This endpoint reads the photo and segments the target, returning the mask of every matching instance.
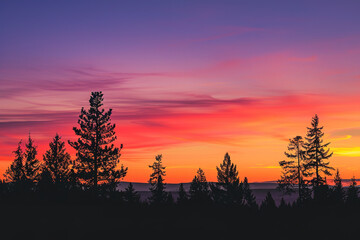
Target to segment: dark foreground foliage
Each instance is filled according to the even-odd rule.
[[[360,210],[359,206],[333,206],[311,203],[307,205],[256,210],[244,207],[212,205],[170,205],[156,206],[144,204],[134,205],[125,204],[111,200],[91,200],[87,199],[80,202],[51,202],[42,200],[22,202],[15,202],[3,201],[0,206],[1,218],[1,239],[130,239],[228,239],[232,238],[241,239],[353,239],[358,236],[357,227]]]

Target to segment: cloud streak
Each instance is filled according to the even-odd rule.
[[[325,8],[318,2],[310,10],[306,4],[298,3],[295,8],[271,3],[276,11],[267,11],[251,1],[245,4],[235,1],[230,4],[215,2],[204,5],[200,3],[190,5],[178,2],[164,2],[160,8],[151,3],[147,5],[146,14],[138,10],[136,4],[130,1],[110,10],[110,5],[95,3],[85,9],[75,2],[71,12],[64,2],[49,15],[35,4],[28,4],[22,13],[10,12],[0,15],[1,23],[6,23],[6,28],[0,28],[0,98],[1,102],[0,121],[0,161],[9,161],[12,157],[11,152],[20,138],[25,138],[30,131],[39,147],[40,155],[56,132],[62,135],[64,140],[75,138],[72,127],[76,126],[81,107],[87,107],[90,91],[101,91],[105,93],[104,107],[113,109],[112,121],[116,123],[117,143],[125,145],[122,157],[129,166],[129,180],[141,181],[149,163],[157,153],[163,153],[165,162],[170,166],[197,166],[212,170],[206,171],[210,180],[216,180],[215,166],[221,161],[225,152],[229,152],[239,167],[239,173],[256,181],[273,180],[279,176],[279,169],[251,168],[255,166],[275,166],[283,157],[289,138],[299,135],[304,136],[312,116],[316,113],[320,116],[320,124],[325,126],[325,138],[335,150],[334,167],[344,165],[360,168],[353,160],[360,142],[359,120],[360,116],[359,94],[360,30],[353,24],[360,21],[357,4],[327,4]],[[185,176],[191,182],[194,172],[191,168],[169,169],[169,181]],[[353,172],[346,168],[342,175],[349,178]],[[55,19],[58,28],[48,28]],[[316,9],[323,9],[321,15]]]

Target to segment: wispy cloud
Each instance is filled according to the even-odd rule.
[[[331,136],[341,138],[349,136],[360,136],[360,128],[344,128],[340,129],[334,130],[331,132]]]
[[[335,138],[331,139],[331,141],[339,141],[351,139],[353,137],[351,135],[347,135],[343,137]]]
[[[360,157],[360,147],[345,147],[343,148],[332,148],[332,150],[336,155],[348,157]]]

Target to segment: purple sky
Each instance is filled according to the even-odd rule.
[[[103,91],[105,95],[105,107],[113,108],[119,139],[125,145],[123,157],[124,163],[134,172],[129,172],[129,180],[144,180],[140,174],[157,153],[163,153],[170,170],[181,172],[186,179],[191,179],[197,168],[203,166],[212,181],[215,174],[215,166],[228,150],[239,163],[244,173],[254,180],[274,180],[280,173],[276,163],[282,159],[288,138],[304,134],[312,116],[317,112],[326,127],[328,139],[334,141],[332,145],[336,152],[333,163],[344,171],[346,177],[356,174],[360,153],[358,133],[359,128],[360,46],[360,1],[107,1],[29,1],[5,0],[0,2],[0,138],[0,168],[6,167],[11,159],[16,143],[31,131],[42,152],[53,135],[58,132],[66,139],[75,137],[71,129],[75,124],[81,107],[86,106],[91,91]],[[269,152],[266,158],[257,150],[259,141]],[[180,181],[180,175],[173,173],[168,180]]]

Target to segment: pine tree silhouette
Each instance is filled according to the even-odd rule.
[[[89,110],[81,109],[78,122],[80,128],[73,127],[73,129],[76,135],[79,136],[78,140],[73,142],[69,141],[69,143],[77,152],[76,168],[79,179],[87,186],[97,190],[99,184],[109,187],[114,191],[116,188],[116,184],[127,174],[127,168],[124,168],[122,164],[119,170],[118,166],[120,161],[120,151],[122,148],[115,147],[114,142],[116,139],[115,130],[115,124],[111,124],[111,119],[112,109],[106,111],[102,108],[103,104],[103,96],[102,92],[92,92],[89,102],[90,106]]]
[[[326,204],[330,204],[331,202],[332,191],[331,190],[329,186],[326,181],[326,179],[325,177],[325,182],[320,185],[314,188],[316,189],[312,190],[314,191],[314,198],[315,202],[316,202],[322,205]]]
[[[323,139],[324,134],[322,131],[324,127],[319,127],[319,119],[317,115],[312,118],[311,127],[307,127],[308,131],[306,137],[305,147],[306,151],[306,158],[304,166],[305,171],[308,176],[314,176],[311,181],[316,191],[316,188],[321,185],[326,184],[325,180],[326,176],[331,176],[331,170],[335,169],[329,166],[329,162],[324,160],[329,159],[333,154],[328,148],[329,143],[323,143]],[[316,196],[316,192],[314,193]]]
[[[171,206],[174,205],[174,201],[172,193],[168,192],[170,193],[167,193],[166,204],[167,206]]]
[[[229,205],[241,205],[243,201],[243,193],[242,184],[239,179],[237,170],[235,164],[231,162],[230,155],[226,153],[223,161],[220,165],[220,167],[216,167],[217,171],[217,178],[218,182],[214,185],[211,185],[211,188],[215,202],[224,204]]]
[[[204,171],[200,168],[199,168],[191,183],[189,192],[190,194],[190,200],[194,203],[208,203],[210,199],[210,194],[209,187]]]
[[[74,167],[72,167],[69,172],[67,184],[67,190],[73,191],[74,190],[76,191],[81,190],[81,184],[78,177],[76,171],[75,173]]]
[[[276,205],[274,200],[270,192],[268,192],[266,196],[266,197],[261,204],[261,210],[267,211],[276,209]]]
[[[152,165],[149,165],[149,168],[151,168],[153,172],[151,174],[149,179],[151,195],[149,199],[150,203],[157,205],[165,204],[167,200],[168,196],[167,192],[165,192],[165,185],[163,177],[166,175],[165,168],[163,165],[162,160],[162,154],[155,156],[155,160]]]
[[[140,195],[135,190],[132,183],[129,183],[128,187],[125,190],[124,194],[124,198],[125,202],[131,205],[138,204],[140,201]]]
[[[288,203],[287,205],[284,199],[285,198],[281,198],[280,204],[279,205],[279,209],[288,209]]]
[[[24,168],[24,154],[21,147],[21,142],[23,141],[20,141],[16,150],[14,151],[13,152],[15,156],[15,158],[11,164],[6,170],[4,175],[6,182],[18,183],[24,181],[25,177]]]
[[[37,154],[37,149],[35,145],[33,140],[29,133],[28,141],[25,145],[25,152],[24,157],[25,155],[24,168],[24,172],[26,184],[26,188],[29,190],[34,190],[35,186],[35,183],[39,180],[41,172],[41,166],[39,160],[36,158]]]
[[[281,179],[278,180],[278,188],[285,193],[289,193],[294,192],[295,185],[297,188],[300,201],[303,199],[304,192],[307,188],[303,177],[308,175],[304,170],[304,163],[303,163],[305,156],[304,142],[301,136],[296,136],[295,138],[289,139],[288,152],[284,153],[286,157],[291,160],[283,160],[278,163],[282,169],[282,174]]]
[[[359,203],[358,190],[356,186],[357,184],[355,177],[352,177],[350,181],[350,184],[347,190],[346,197],[346,204],[352,206],[353,206]]]
[[[52,142],[49,143],[49,150],[47,150],[43,156],[43,163],[44,161],[43,167],[44,171],[46,170],[50,175],[50,177],[55,186],[56,190],[68,188],[70,176],[72,168],[72,163],[70,158],[70,154],[66,152],[65,145],[60,136],[56,134]]]
[[[48,199],[49,197],[53,197],[54,193],[56,190],[54,187],[54,183],[53,178],[51,173],[48,168],[43,168],[41,172],[37,186],[37,190],[42,196],[44,198]]]
[[[243,189],[244,199],[245,205],[251,208],[257,209],[258,207],[257,202],[256,204],[256,199],[250,188],[247,177],[245,177],[244,180],[243,185]]]
[[[183,184],[182,182],[179,186],[179,194],[177,199],[177,203],[180,205],[184,205],[188,202],[189,198],[189,197],[187,193],[184,188]]]
[[[334,182],[335,186],[333,188],[332,195],[331,199],[333,200],[335,204],[340,204],[344,203],[344,201],[345,193],[342,184],[342,180],[340,176],[339,170],[338,168],[336,174],[334,178]]]

